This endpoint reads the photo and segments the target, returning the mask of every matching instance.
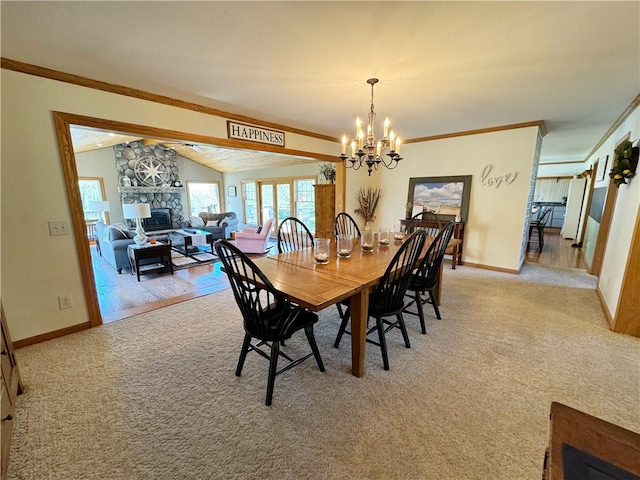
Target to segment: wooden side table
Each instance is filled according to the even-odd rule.
[[[128,255],[130,264],[131,272],[136,272],[137,280],[140,281],[140,275],[148,273],[164,273],[169,272],[173,275],[173,264],[171,258],[171,245],[166,243],[158,242],[154,244],[147,243],[141,246],[134,244],[128,246]],[[154,260],[158,260],[155,262],[145,262],[141,264],[142,260]]]

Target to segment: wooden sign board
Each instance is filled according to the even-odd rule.
[[[240,123],[231,121],[227,121],[228,138],[273,145],[284,147],[285,145],[285,135],[283,131],[278,131],[264,128],[248,124]]]

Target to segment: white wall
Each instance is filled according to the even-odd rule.
[[[14,341],[32,337],[88,322],[88,316],[76,246],[72,235],[50,237],[47,221],[71,220],[52,114],[57,111],[226,139],[226,119],[196,112],[2,69],[1,73],[1,155],[2,159],[1,216],[2,300]],[[286,132],[287,148],[322,154],[334,154],[339,144]],[[74,304],[72,309],[59,310],[57,296],[71,293]]]
[[[465,228],[463,260],[468,263],[512,271],[519,271],[523,231],[526,223],[527,203],[534,164],[538,127],[523,128],[416,143],[404,144],[402,154],[404,158],[395,170],[382,169],[368,177],[366,171],[347,170],[348,189],[346,202],[349,214],[356,208],[354,193],[356,188],[361,185],[379,186],[383,192],[376,225],[391,226],[404,216],[408,193],[409,179],[413,177],[426,177],[472,175],[471,195],[469,209],[469,218]],[[492,166],[491,177],[517,173],[516,178],[511,184],[503,184],[496,188],[481,184],[481,172],[488,163]]]
[[[636,177],[619,187],[610,228],[608,240],[598,284],[598,288],[601,293],[611,317],[615,317],[626,264],[631,245],[634,225],[637,217],[640,213],[640,168]],[[631,133],[630,139],[636,145],[640,135],[640,106],[625,121],[592,156],[590,160],[594,164],[596,159],[609,155],[611,160],[607,170],[611,169],[615,146],[627,133]],[[595,188],[609,185],[608,171],[603,181],[596,183]],[[596,243],[592,233],[592,237],[588,237],[591,242]],[[612,184],[609,188],[616,188]],[[588,219],[594,223],[593,219]]]

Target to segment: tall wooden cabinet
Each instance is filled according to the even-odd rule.
[[[315,237],[324,238],[334,238],[335,204],[335,184],[318,184],[314,185],[315,193],[315,220],[316,224],[315,233]]]
[[[7,478],[7,471],[11,439],[15,415],[15,404],[17,395],[22,392],[22,385],[20,376],[14,355],[12,342],[7,327],[4,311],[0,302],[1,330],[1,348],[0,357],[2,378],[1,383],[0,403],[1,405],[1,437],[0,441],[1,457],[0,477],[4,480]]]

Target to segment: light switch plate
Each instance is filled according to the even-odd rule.
[[[67,235],[71,234],[69,222],[67,221],[49,221],[48,224],[51,237],[52,236],[63,235]]]

